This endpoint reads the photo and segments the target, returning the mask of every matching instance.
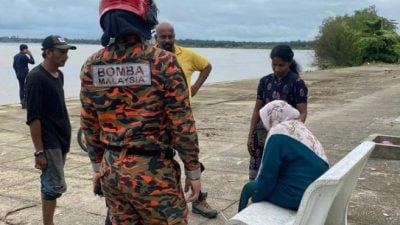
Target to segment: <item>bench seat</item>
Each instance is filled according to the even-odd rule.
[[[291,210],[280,207],[268,202],[261,202],[259,203],[254,203],[247,207],[239,214],[235,215],[229,223],[229,225],[242,225],[247,224],[240,221],[251,221],[251,225],[266,225],[273,224],[286,225],[293,224],[296,218],[296,211]]]
[[[343,158],[311,184],[306,190],[301,201],[298,212],[279,207],[267,202],[263,202],[255,203],[246,208],[236,215],[225,224],[230,225],[300,225],[343,225],[347,224],[347,207],[351,194],[355,187],[358,179],[371,153],[375,147],[375,143],[371,141],[365,141],[351,151]]]

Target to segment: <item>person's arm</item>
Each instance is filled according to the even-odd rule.
[[[176,149],[184,165],[185,173],[187,180],[185,190],[186,192],[191,186],[192,192],[191,196],[186,200],[189,202],[196,200],[199,195],[201,186],[200,179],[201,175],[199,159],[198,155],[199,151],[198,142],[198,138],[196,130],[194,118],[190,107],[188,86],[181,68],[174,55],[170,60],[165,72],[166,76],[165,84],[164,107],[165,113],[167,117],[167,122],[171,138],[171,144],[174,149]]]
[[[38,119],[36,119],[29,123],[31,137],[34,147],[36,151],[43,151],[43,145],[41,131],[41,121]]]
[[[45,156],[44,155],[44,149],[42,140],[41,127],[41,121],[38,119],[36,119],[29,123],[31,137],[35,150],[36,153],[41,153],[37,156],[35,156],[35,168],[42,170],[46,168],[47,166],[47,160]]]
[[[252,153],[251,149],[252,150],[254,143],[254,131],[258,121],[260,120],[259,111],[265,104],[264,101],[257,99],[254,107],[250,122],[250,126],[249,130],[247,146],[248,146],[248,151],[251,156]]]
[[[32,55],[30,50],[27,50],[26,54],[29,56],[27,56],[28,58],[28,63],[33,64],[35,64],[35,61]]]
[[[43,170],[47,167],[47,161],[44,155],[44,148],[42,136],[42,127],[41,123],[42,107],[43,104],[42,99],[43,92],[42,91],[41,84],[40,80],[36,79],[32,79],[29,77],[26,81],[26,86],[27,118],[27,122],[26,122],[30,129],[31,138],[33,143],[34,147],[36,153],[40,153],[38,157],[35,157],[35,168]]]
[[[22,62],[23,60],[24,65],[29,64],[27,63],[34,64],[35,62],[33,56],[32,56],[30,51],[28,50],[26,50],[23,55],[23,57],[21,57]]]
[[[93,172],[99,172],[100,164],[102,160],[105,149],[105,145],[101,142],[100,137],[100,125],[98,116],[96,111],[94,99],[99,97],[97,95],[93,85],[93,79],[91,75],[91,63],[87,62],[82,68],[80,78],[81,76],[81,89],[80,93],[81,111],[81,128],[84,134],[88,150],[88,154],[92,164]]]
[[[303,123],[306,121],[307,113],[307,109],[308,93],[308,89],[305,83],[302,79],[300,79],[296,81],[295,85],[296,90],[295,94],[295,98],[296,106],[295,104],[296,109],[300,112],[300,119]]]
[[[300,104],[296,104],[296,108],[300,113],[300,120],[304,123],[306,121],[307,113],[307,103],[298,103]]]
[[[259,202],[265,200],[270,193],[274,190],[278,180],[280,166],[282,162],[281,152],[282,152],[285,143],[280,139],[282,137],[279,135],[271,135],[265,147],[264,151],[264,155],[262,158],[261,166],[258,175],[256,179],[256,186],[251,199],[253,203]]]
[[[208,65],[202,70],[201,70],[197,80],[196,81],[191,87],[191,97],[194,97],[197,93],[198,91],[201,87],[208,77],[212,69],[212,67],[210,63],[208,63]]]
[[[263,97],[265,95],[263,86],[265,86],[264,82],[265,82],[266,77],[263,77],[259,82],[257,89],[257,96],[255,105],[252,114],[250,122],[250,126],[249,131],[247,145],[249,154],[252,155],[252,150],[254,143],[254,132],[257,124],[260,119],[259,112],[259,111],[265,104]]]
[[[13,68],[16,73],[17,73],[17,66],[16,62],[17,60],[17,56],[14,56],[13,64]]]
[[[93,87],[93,79],[91,75],[91,63],[89,59],[83,66],[80,74],[81,82],[80,100],[81,104],[81,128],[85,138],[88,151],[88,155],[90,159],[92,166],[93,171],[92,178],[93,192],[97,195],[103,195],[99,190],[101,190],[100,183],[101,174],[100,173],[100,166],[103,156],[105,149],[105,145],[101,142],[100,137],[100,125],[94,102],[94,98],[98,97]]]

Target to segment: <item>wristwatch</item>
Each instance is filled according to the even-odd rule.
[[[42,151],[36,151],[35,153],[34,151],[34,156],[37,157],[39,157],[44,155],[44,152]]]

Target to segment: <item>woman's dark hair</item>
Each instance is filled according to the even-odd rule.
[[[293,72],[297,74],[299,74],[301,70],[300,67],[297,62],[293,59],[294,55],[294,54],[290,46],[286,45],[277,45],[271,50],[270,57],[272,59],[276,57],[279,58],[286,62],[291,62],[290,69]]]

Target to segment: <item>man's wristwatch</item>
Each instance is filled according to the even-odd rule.
[[[37,157],[39,157],[44,155],[44,152],[42,151],[36,151],[35,153],[34,151],[34,156]]]

